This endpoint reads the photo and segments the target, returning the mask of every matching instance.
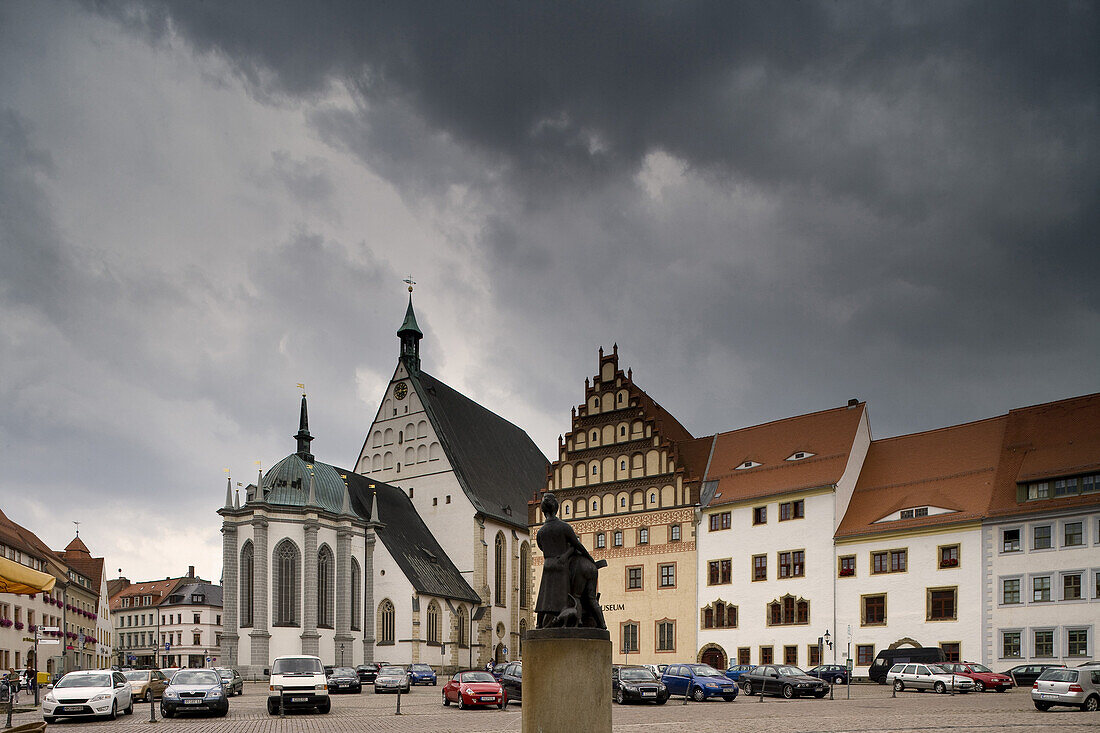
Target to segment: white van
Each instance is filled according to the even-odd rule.
[[[315,656],[301,655],[289,655],[275,658],[269,670],[265,669],[265,675],[269,675],[269,692],[267,707],[269,714],[278,715],[280,711],[280,703],[283,709],[298,708],[314,708],[322,714],[328,713],[331,708],[326,675],[320,658]]]

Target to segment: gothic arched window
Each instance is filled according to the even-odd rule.
[[[362,582],[360,565],[354,557],[351,560],[350,607],[350,628],[353,630],[360,630],[361,626],[360,619],[362,618],[361,601],[361,586]]]
[[[495,602],[497,606],[506,606],[506,558],[505,539],[502,532],[498,532],[496,536],[495,545]]]
[[[391,645],[395,643],[395,611],[393,603],[389,599],[385,599],[378,605],[378,622],[377,626],[378,640],[377,644],[382,644]]]
[[[468,620],[467,613],[464,606],[459,606],[456,615],[457,635],[456,633],[458,647],[467,648],[469,645],[467,633],[468,633]]]
[[[525,542],[521,544],[520,555],[520,594],[519,601],[520,607],[525,609],[529,607],[530,601],[530,586],[531,564],[530,548],[529,543]]]
[[[333,628],[334,624],[333,618],[334,614],[334,563],[333,554],[328,545],[323,545],[318,552],[317,565],[317,623],[319,628]]]
[[[250,540],[245,542],[240,554],[239,577],[239,627],[251,627],[253,623],[253,591],[254,569],[254,545]]]
[[[300,555],[297,547],[291,539],[284,539],[277,544],[273,553],[273,587],[275,599],[273,614],[273,626],[299,626],[300,588]]]
[[[439,604],[433,599],[428,607],[427,614],[427,642],[430,644],[439,644],[441,639],[440,635],[441,625],[440,619],[441,613]]]

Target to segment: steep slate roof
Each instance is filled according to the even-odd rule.
[[[479,513],[520,529],[527,529],[527,502],[535,491],[544,486],[549,464],[545,456],[522,429],[473,401],[426,372],[410,370],[410,377],[462,488]]]
[[[342,469],[336,469],[348,476],[348,487],[351,509],[362,518],[380,522],[382,526],[376,528],[377,535],[417,592],[428,595],[481,604],[481,598],[466,581],[420,517],[411,501],[403,490]],[[372,495],[377,495],[378,517],[372,520],[371,513]]]
[[[52,560],[60,564],[65,565],[60,557],[43,542],[32,532],[11,520],[0,509],[0,540],[6,545],[45,560]]]
[[[784,419],[717,435],[705,480],[719,482],[709,507],[782,493],[834,485],[843,475],[856,434],[866,407],[862,402],[850,407],[842,407]],[[815,454],[810,458],[794,461],[785,460],[798,451]],[[762,464],[754,468],[737,470],[738,466],[750,460]]]
[[[204,582],[188,583],[176,587],[160,605],[164,606],[181,605],[191,605],[191,596],[197,592],[205,597],[201,605],[207,605],[221,607],[223,603],[223,590],[222,586]],[[182,601],[172,601],[172,596],[182,595]]]
[[[981,519],[990,498],[1006,421],[1003,416],[971,423],[875,441],[871,443],[848,508],[836,532],[838,538],[977,520]],[[954,510],[948,513],[877,523],[881,519],[903,509],[925,506]]]
[[[987,513],[990,517],[1099,504],[1100,495],[1090,494],[1019,503],[1017,499],[1017,484],[1100,471],[1100,392],[1070,399],[1011,410],[1008,415],[1000,460]]]

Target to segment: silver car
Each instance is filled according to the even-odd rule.
[[[974,689],[974,683],[972,679],[954,674],[936,665],[912,663],[894,665],[887,674],[887,683],[893,684],[895,692],[907,689],[931,689],[939,693],[945,693],[950,690],[961,693],[966,693]]]
[[[1044,670],[1032,688],[1031,694],[1035,707],[1041,711],[1046,711],[1055,705],[1076,706],[1085,711],[1096,712],[1100,707],[1100,668],[1091,666],[1084,668],[1052,668]]]
[[[407,672],[403,667],[397,666],[383,666],[378,672],[374,682],[374,692],[377,693],[388,691],[400,691],[405,693],[409,693],[411,688],[411,681]]]

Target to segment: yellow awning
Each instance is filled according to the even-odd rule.
[[[0,557],[0,593],[35,594],[52,590],[56,581],[52,575],[40,572],[8,559]]]

